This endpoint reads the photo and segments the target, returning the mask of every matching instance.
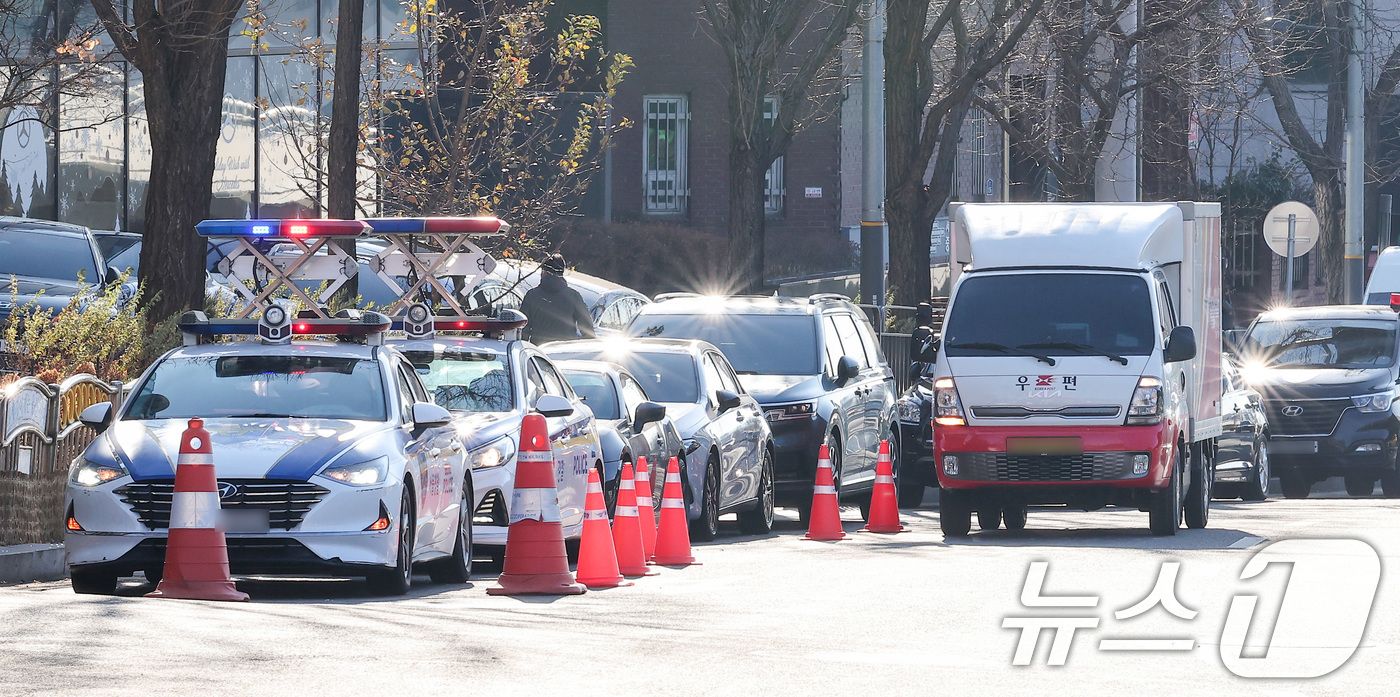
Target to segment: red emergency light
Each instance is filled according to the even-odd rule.
[[[195,226],[201,237],[289,238],[334,237],[357,237],[372,229],[364,221],[356,220],[321,219],[292,219],[286,220],[263,219],[259,220],[205,220]]]
[[[474,217],[435,217],[366,219],[374,234],[419,234],[432,233],[493,235],[506,233],[511,228],[509,224],[495,217],[483,216]]]

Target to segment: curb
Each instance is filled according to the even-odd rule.
[[[59,580],[67,577],[64,548],[63,544],[24,544],[11,546],[0,547],[0,583],[18,583]]]

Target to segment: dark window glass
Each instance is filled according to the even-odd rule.
[[[816,322],[808,315],[743,315],[716,313],[689,315],[645,315],[637,317],[628,328],[628,333],[635,336],[698,339],[707,341],[720,349],[739,374],[776,375],[814,375],[820,371],[817,353]]]
[[[618,398],[612,382],[607,376],[597,373],[569,371],[565,370],[564,376],[574,390],[592,410],[596,418],[603,420],[615,420],[620,418]]]
[[[609,353],[604,357],[595,352],[552,352],[551,356],[557,360],[581,359],[586,360],[607,360],[623,366],[637,379],[648,396],[657,402],[676,403],[695,403],[699,401],[699,380],[694,359],[687,353],[648,353],[628,352],[619,354]]]
[[[1394,360],[1397,324],[1394,320],[1336,319],[1261,321],[1251,329],[1246,339],[1244,351],[1250,361],[1261,361],[1272,367],[1285,368],[1294,367],[1371,368],[1391,366]]]
[[[179,419],[192,418],[284,417],[387,421],[385,398],[378,362],[348,357],[243,355],[175,358],[160,362],[133,398],[126,419]]]
[[[87,283],[96,284],[103,281],[103,275],[98,273],[89,243],[86,238],[64,234],[51,234],[34,230],[12,229],[0,229],[0,275],[6,283],[9,275],[14,275],[70,281],[77,281],[81,275]]]
[[[513,409],[512,388],[505,356],[491,353],[447,352],[436,355],[432,352],[410,351],[405,353],[436,404],[450,410],[477,412],[504,412]]]
[[[1148,283],[1140,277],[1120,274],[1040,273],[1024,274],[973,275],[960,284],[946,323],[943,344],[948,356],[985,356],[1008,355],[1008,351],[1027,350],[1043,355],[1082,355],[1092,350],[1120,355],[1150,355],[1155,348],[1155,321]]]

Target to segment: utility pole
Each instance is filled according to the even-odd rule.
[[[1349,35],[1347,61],[1346,151],[1345,178],[1346,182],[1344,263],[1345,267],[1345,298],[1348,303],[1355,304],[1362,302],[1365,266],[1364,231],[1364,88],[1361,58],[1363,39],[1361,27],[1362,0],[1350,0],[1347,16]]]
[[[884,212],[885,192],[885,137],[884,74],[885,0],[868,0],[863,28],[862,59],[863,155],[861,245],[861,295],[865,302],[879,307],[877,328],[883,332],[884,320],[886,264],[888,238]]]

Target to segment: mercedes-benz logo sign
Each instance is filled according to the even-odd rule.
[[[1302,407],[1294,405],[1285,406],[1281,411],[1281,413],[1286,416],[1293,417],[1301,415],[1304,410]]]
[[[220,500],[229,500],[235,497],[239,494],[239,487],[235,484],[227,482],[218,482],[218,491]]]

